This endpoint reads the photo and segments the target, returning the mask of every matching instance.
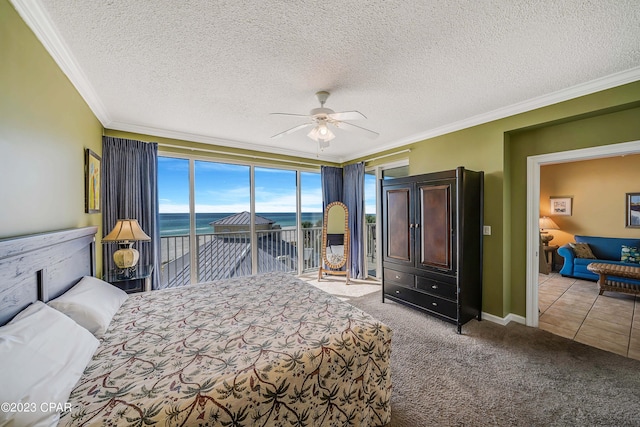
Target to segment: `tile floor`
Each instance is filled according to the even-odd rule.
[[[358,280],[360,279],[352,279],[350,284],[346,285],[345,277],[341,276],[332,276],[328,275],[320,281],[317,280],[317,273],[313,274],[310,273],[300,276],[301,279],[327,292],[337,296],[341,300],[346,301],[375,292],[381,292],[381,282],[374,279]]]
[[[539,278],[538,302],[540,311],[539,328],[564,337],[595,347],[631,358],[640,360],[640,297],[620,293],[606,292],[602,295],[598,295],[598,285],[594,282],[564,277],[557,273],[547,275],[541,274]]]

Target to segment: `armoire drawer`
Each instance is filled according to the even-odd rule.
[[[405,301],[428,310],[432,311],[453,319],[457,319],[457,303],[455,302],[432,296],[420,291],[406,288],[402,286],[387,282],[385,282],[384,287],[385,294]]]
[[[391,269],[385,267],[383,272],[385,281],[392,281],[399,284],[402,284],[409,287],[415,287],[415,277],[413,274]]]
[[[457,300],[457,286],[453,284],[446,283],[441,281],[435,280],[429,277],[417,276],[416,279],[416,288],[423,291],[446,298],[453,300]]]

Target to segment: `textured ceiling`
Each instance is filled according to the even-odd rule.
[[[340,161],[367,155],[446,132],[640,79],[640,6],[637,0],[483,0],[460,1],[442,0],[403,1],[325,0],[138,1],[13,0],[13,4],[70,78],[105,127],[244,148]],[[353,123],[376,131],[381,135],[373,141],[356,133],[337,130],[330,147],[320,152],[304,130],[273,141],[270,136],[304,122],[303,118],[269,115],[273,112],[306,113],[319,106],[314,94],[321,89],[332,93],[325,106],[337,111],[358,110],[368,118]]]

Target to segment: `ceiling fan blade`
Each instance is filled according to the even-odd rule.
[[[282,113],[278,112],[276,113],[268,113],[271,115],[283,115],[288,116],[305,117],[309,117],[309,115],[304,114],[286,113]]]
[[[329,118],[335,120],[339,121],[352,120],[367,119],[366,116],[358,111],[346,111],[344,112],[337,112],[329,114],[328,115]]]
[[[354,130],[359,132],[371,139],[375,139],[380,135],[377,132],[346,122],[340,122],[334,124],[339,128],[347,130]]]
[[[313,123],[306,123],[304,124],[298,125],[294,127],[284,131],[272,136],[271,139],[283,136],[297,131],[305,128],[309,126],[313,125]]]

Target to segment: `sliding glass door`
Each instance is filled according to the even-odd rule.
[[[158,169],[162,258],[161,287],[174,287],[192,283],[273,271],[300,272],[317,269],[322,213],[320,174],[316,172],[209,161],[205,160],[159,156]]]

